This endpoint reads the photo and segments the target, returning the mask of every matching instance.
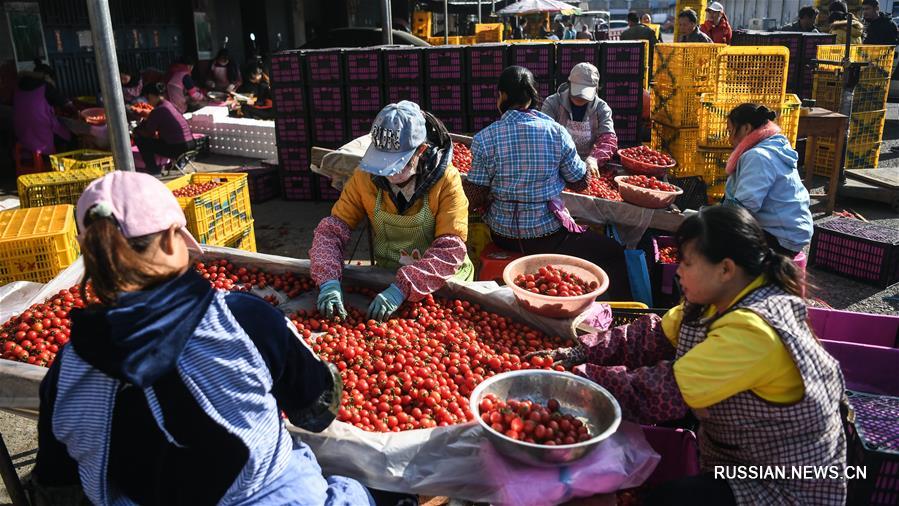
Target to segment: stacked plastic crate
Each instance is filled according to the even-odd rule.
[[[886,104],[894,55],[895,47],[884,45],[852,46],[850,58],[851,62],[864,62],[870,64],[861,69],[859,81],[853,91],[852,108],[845,164],[847,170],[873,168],[878,166],[886,115]],[[832,65],[821,65],[814,79],[813,95],[817,106],[840,112],[843,105],[843,75],[840,67]],[[818,137],[815,142],[814,171],[817,175],[827,176],[834,157],[841,155],[835,152],[835,140],[827,137]],[[817,47],[819,61],[841,61],[845,50],[842,45],[822,45]]]
[[[383,49],[381,56],[383,74],[383,84],[385,103],[396,103],[403,100],[411,101],[424,106],[424,64],[425,52],[419,47],[388,47]]]
[[[464,132],[467,127],[467,100],[468,90],[467,85],[465,48],[461,46],[441,46],[429,48],[425,51],[425,99],[424,108],[432,113],[442,121],[450,132]]]
[[[465,47],[467,65],[468,113],[467,132],[476,133],[498,119],[499,115],[497,107],[497,88],[499,77],[507,64],[508,44],[479,44]]]
[[[770,32],[748,31],[738,31],[733,34],[731,46],[782,46],[787,48],[789,52],[789,61],[787,83],[787,92],[792,93],[798,93],[801,87],[800,68],[803,63],[802,57],[803,47],[803,33],[797,32]]]
[[[816,59],[818,46],[823,45],[831,45],[835,43],[836,37],[834,34],[821,33],[803,33],[803,40],[801,54],[801,61],[799,69],[799,90],[795,92],[802,99],[809,99],[813,98],[813,89],[817,66],[811,63],[811,60]]]
[[[315,191],[313,174],[310,170],[311,146],[306,83],[302,51],[285,51],[272,56],[272,71],[271,75],[276,115],[276,134],[278,149],[278,161],[281,175],[282,197],[288,200],[315,200]]]
[[[543,99],[555,93],[555,80],[556,76],[555,63],[556,58],[555,51],[555,45],[551,43],[517,43],[510,46],[508,50],[508,64],[521,66],[530,70],[536,81],[538,95]]]
[[[652,147],[670,153],[678,164],[669,174],[678,178],[702,175],[698,149],[700,96],[704,93],[714,93],[716,84],[718,55],[726,46],[722,44],[692,43],[660,43],[655,46],[653,77],[654,81],[651,93],[651,115],[653,122],[651,141]]]
[[[700,99],[699,120],[699,133],[696,166],[708,187],[707,194],[712,199],[720,199],[724,193],[724,186],[727,176],[725,169],[732,150],[727,129],[727,117],[731,110],[743,103],[763,104],[777,113],[776,122],[792,145],[796,145],[801,101],[797,95],[785,93],[789,71],[790,49],[778,46],[741,46],[724,48],[718,55],[718,74],[715,92],[703,94]]]
[[[609,104],[613,112],[613,120],[620,147],[630,147],[640,144],[642,140],[643,93],[648,80],[648,44],[644,41],[605,41],[599,44],[599,68],[601,83],[600,97]]]

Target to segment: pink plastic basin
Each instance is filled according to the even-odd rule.
[[[597,265],[579,258],[565,255],[551,254],[539,254],[521,257],[508,264],[503,271],[503,279],[505,283],[512,291],[520,305],[529,311],[544,316],[554,318],[568,318],[578,315],[591,306],[597,297],[606,291],[609,285],[608,275]],[[548,265],[562,269],[579,277],[586,282],[596,281],[598,286],[596,290],[579,296],[567,297],[558,297],[532,293],[514,284],[515,278],[520,274],[531,274]]]

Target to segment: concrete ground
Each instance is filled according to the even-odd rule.
[[[307,259],[314,228],[321,219],[330,214],[331,203],[313,202],[294,202],[277,199],[253,206],[258,252]],[[837,309],[886,314],[899,312],[899,303],[884,301],[885,297],[899,295],[899,283],[883,289],[864,284],[840,276],[809,269],[810,280],[815,287],[811,290],[811,294]],[[0,411],[0,431],[11,453],[15,454],[36,448],[36,422]],[[881,166],[899,167],[899,97],[894,97],[889,106],[881,156]],[[899,214],[883,204],[842,198],[837,205],[837,209],[850,209],[871,221],[899,228]],[[197,164],[204,173],[236,168],[246,164],[258,164],[257,160],[213,155]],[[354,261],[366,262],[370,256],[367,239],[357,232],[351,243],[351,251],[355,246]],[[15,184],[11,179],[0,180],[0,204],[15,193]],[[0,492],[0,505],[8,503],[9,499],[4,487]],[[822,217],[820,206],[815,206],[816,217]],[[31,466],[27,466],[19,470],[25,473]]]

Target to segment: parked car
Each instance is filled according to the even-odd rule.
[[[317,49],[341,47],[366,47],[382,45],[382,28],[375,28],[356,27],[352,28],[340,28],[332,30],[309,41],[299,49]],[[431,46],[427,42],[407,32],[393,29],[393,44],[398,45],[418,46],[422,47]]]

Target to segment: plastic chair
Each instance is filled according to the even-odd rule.
[[[506,266],[514,260],[523,256],[522,254],[506,251],[501,249],[491,242],[482,251],[480,257],[480,269],[477,277],[478,281],[495,281],[500,284],[504,284],[503,277],[503,272]]]
[[[163,171],[166,175],[170,174],[173,170],[177,170],[182,175],[186,175],[185,170],[189,168],[194,173],[199,172],[193,163],[195,159],[200,153],[196,150],[190,150],[183,153],[173,160]]]
[[[17,177],[23,175],[44,172],[48,169],[44,168],[44,163],[42,153],[38,151],[31,152],[31,161],[30,165],[23,162],[22,152],[24,148],[18,143],[16,143],[14,149],[15,164]]]

